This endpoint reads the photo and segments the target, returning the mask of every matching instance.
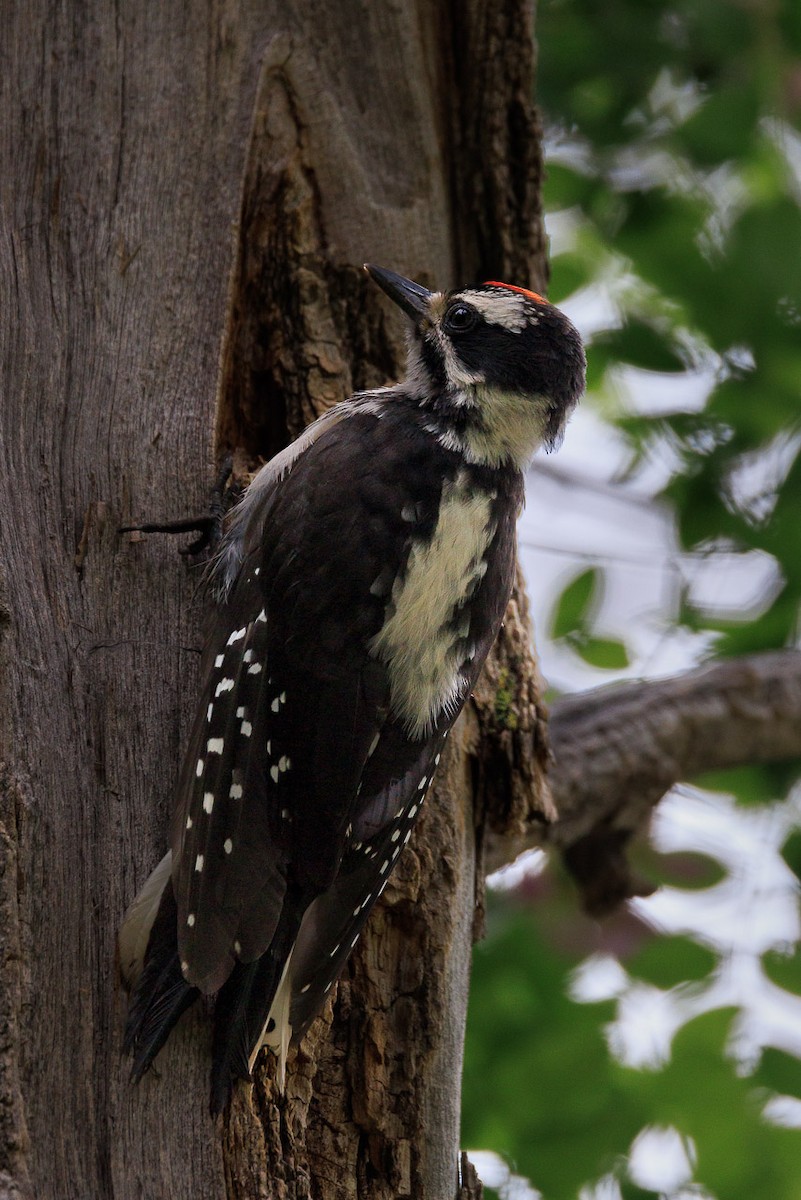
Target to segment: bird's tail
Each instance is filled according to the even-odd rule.
[[[288,985],[287,970],[303,913],[302,907],[285,903],[281,921],[270,946],[260,958],[250,963],[237,963],[216,999],[210,1107],[211,1115],[215,1116],[225,1108],[231,1096],[234,1078],[250,1079],[252,1066],[259,1049],[266,1036],[274,1032],[277,1021],[283,1022],[281,1041],[281,1075],[283,1071],[286,1049],[291,1032],[288,1025],[288,1004],[273,1004]]]
[[[151,926],[142,971],[135,980],[131,979],[133,985],[123,1045],[123,1051],[133,1057],[131,1078],[136,1083],[148,1069],[181,1015],[199,995],[199,991],[185,980],[181,971],[177,945],[177,912],[172,883],[168,876]]]

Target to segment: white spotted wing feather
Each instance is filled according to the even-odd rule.
[[[182,780],[183,803],[177,810],[173,828],[174,868],[173,879],[177,902],[179,954],[185,978],[204,992],[216,991],[226,979],[236,959],[251,961],[266,951],[275,932],[286,887],[286,847],[281,838],[280,803],[273,773],[281,759],[281,692],[271,678],[268,660],[268,626],[254,576],[242,578],[230,602],[243,619],[211,657],[204,694]]]

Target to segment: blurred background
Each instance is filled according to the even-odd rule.
[[[539,83],[548,175],[545,197],[552,261],[551,299],[571,315],[588,343],[589,392],[557,456],[539,458],[530,475],[520,539],[541,663],[553,698],[620,679],[668,676],[715,658],[798,644],[801,589],[801,3],[797,0],[542,0],[538,7]],[[801,1200],[801,965],[798,893],[801,868],[801,763],[712,774],[676,787],[657,810],[650,841],[636,850],[638,868],[661,887],[603,924],[580,915],[576,893],[558,864],[536,851],[491,880],[487,939],[476,948],[464,1081],[463,1141],[492,1195],[508,1200]]]

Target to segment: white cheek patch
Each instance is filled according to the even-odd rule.
[[[431,327],[424,336],[427,341],[433,345],[438,356],[442,359],[448,385],[457,390],[484,383],[484,373],[470,371],[459,359],[449,338],[436,326]],[[407,363],[407,372],[404,389],[418,400],[426,400],[431,397],[432,385],[429,371],[423,359],[419,342],[413,335],[409,340]],[[471,403],[469,397],[463,397],[465,405]]]
[[[514,333],[519,333],[528,325],[538,324],[538,319],[532,307],[522,295],[498,289],[492,293],[473,291],[464,291],[459,297],[478,311],[487,323],[498,325]]]
[[[484,383],[485,377],[483,372],[469,370],[458,356],[449,337],[437,326],[434,331],[434,336],[441,355],[444,361],[447,378],[450,385],[458,389],[467,388]],[[463,399],[466,405],[471,405],[471,400],[466,395]]]

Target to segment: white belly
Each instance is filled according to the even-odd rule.
[[[487,570],[485,555],[495,531],[491,521],[491,499],[485,492],[474,493],[464,472],[444,488],[437,526],[429,544],[414,540],[404,575],[395,580],[389,606],[389,618],[371,643],[370,652],[387,665],[390,683],[392,710],[403,722],[410,736],[420,737],[428,733],[440,712],[457,707],[462,697],[464,681],[460,668],[464,660],[463,639],[469,635],[469,628],[453,628],[453,615],[468,599]]]

